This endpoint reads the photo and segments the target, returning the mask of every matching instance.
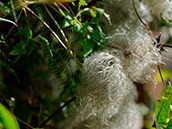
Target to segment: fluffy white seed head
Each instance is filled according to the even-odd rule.
[[[143,0],[143,1],[148,7],[153,14],[159,17],[162,17],[167,23],[172,24],[171,22],[172,20],[172,3],[170,2],[168,1],[170,0]]]
[[[120,115],[119,111],[124,100],[126,100],[129,102],[133,102],[135,98],[137,95],[134,84],[133,83],[122,71],[123,67],[121,64],[121,60],[117,57],[106,51],[104,52],[94,53],[93,55],[85,59],[84,65],[83,68],[83,74],[81,82],[82,82],[78,87],[78,93],[80,100],[80,115],[84,117],[83,119],[88,123],[88,119],[89,120],[93,121],[90,123],[95,123],[94,120],[99,123],[96,123],[100,126],[98,127],[102,127],[109,124],[109,120],[116,114],[119,113]],[[94,125],[88,124],[92,127]]]
[[[146,83],[152,77],[150,76],[154,66],[161,62],[161,58],[156,46],[154,46],[152,38],[149,36],[149,32],[145,31],[142,26],[136,27],[125,25],[125,27],[121,27],[115,31],[113,35],[109,37],[110,42],[108,43],[111,45],[120,47],[121,49],[116,50],[112,49],[95,53],[85,59],[83,66],[83,72],[82,76],[81,83],[77,88],[77,92],[79,101],[79,107],[76,115],[72,118],[76,123],[69,127],[78,129],[82,128],[107,129],[126,129],[130,128],[135,129],[140,129],[142,126],[142,116],[138,111],[136,107],[135,100],[137,98],[137,94],[134,82],[142,83]]]
[[[80,116],[83,121],[88,127],[96,129],[104,128],[112,128],[116,127],[116,129],[131,127],[135,127],[135,129],[141,128],[141,120],[142,118],[136,108],[132,108],[135,106],[135,99],[137,95],[134,83],[133,82],[143,83],[147,83],[150,79],[153,68],[161,62],[161,58],[160,54],[153,41],[151,35],[150,37],[149,32],[144,30],[143,26],[138,27],[125,25],[125,27],[120,27],[115,31],[113,35],[109,37],[109,44],[114,46],[121,47],[117,50],[111,49],[107,51],[97,52],[93,54],[89,57],[85,59],[83,66],[83,73],[81,83],[78,87],[78,95],[80,104],[79,111]],[[127,113],[127,109],[130,113],[131,111],[136,113],[136,118],[128,114]],[[137,125],[133,123],[136,121]],[[96,125],[92,123],[97,123]],[[126,122],[131,121],[128,123]]]
[[[123,103],[127,105],[121,107],[120,109],[120,113],[115,116],[110,120],[109,124],[110,125],[105,128],[102,129],[141,129],[141,128],[143,124],[142,120],[143,118],[140,112],[138,111],[137,106],[135,103],[131,102],[128,103],[127,100]]]
[[[136,128],[132,129],[137,129],[141,128],[142,124],[142,118],[140,114],[135,107],[135,99],[137,98],[137,94],[136,89],[132,81],[123,71],[123,64],[118,56],[113,54],[113,52],[105,51],[97,52],[93,54],[89,57],[85,59],[83,66],[83,72],[82,76],[81,83],[77,88],[77,94],[79,101],[79,107],[77,113],[62,126],[65,129],[73,129],[71,128],[80,129],[90,128],[95,129],[115,129],[120,129],[124,127],[132,127],[137,124]],[[136,123],[133,125],[129,122]]]
[[[156,65],[159,65],[157,64],[161,63],[161,58],[160,54],[158,50],[154,44],[154,42],[148,31],[145,31],[143,27],[143,26],[136,27],[125,25],[125,27],[120,27],[115,31],[113,35],[109,37],[111,45],[120,47],[122,49],[117,52],[119,53],[118,55],[120,59],[123,64],[122,64],[124,72],[132,81],[140,83],[146,83],[150,80],[151,76],[151,74]]]
[[[125,27],[121,27],[115,31],[113,35],[109,37],[109,44],[111,45],[120,47],[120,49],[110,49],[105,51],[97,52],[86,58],[83,65],[83,72],[82,76],[81,83],[77,88],[78,97],[79,101],[79,106],[78,111],[75,118],[73,118],[76,122],[76,124],[72,124],[72,128],[74,127],[77,129],[83,128],[106,129],[125,129],[129,128],[136,129],[140,129],[142,126],[142,117],[138,111],[136,107],[135,100],[137,98],[137,94],[134,82],[145,83],[149,81],[151,77],[151,73],[154,66],[161,62],[161,56],[153,42],[152,38],[149,36],[149,32],[145,31],[142,26],[136,27],[125,25]]]

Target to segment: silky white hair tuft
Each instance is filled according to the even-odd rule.
[[[171,22],[172,18],[172,3],[168,0],[143,0],[143,1],[148,7],[153,14],[159,17],[164,19],[168,24],[172,24]]]

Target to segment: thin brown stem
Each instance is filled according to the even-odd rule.
[[[34,127],[33,127],[20,119],[16,117],[17,121],[21,123],[30,129],[34,129]]]
[[[166,86],[165,83],[165,82],[162,75],[160,67],[160,65],[156,66],[158,67],[159,74],[163,83],[164,87]]]
[[[59,108],[51,115],[38,127],[41,128],[45,126],[49,120],[50,120],[58,113],[65,107],[75,100],[77,98],[75,96],[68,101],[62,106]]]
[[[135,12],[137,16],[141,22],[148,30],[149,32],[150,30],[149,26],[145,23],[144,22],[138,13],[136,7],[135,6],[135,2],[136,1],[132,0],[133,7]]]

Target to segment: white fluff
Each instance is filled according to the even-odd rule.
[[[114,123],[116,123],[116,128],[116,129],[121,128],[121,124],[120,123],[116,121],[126,122],[126,118],[122,119],[124,111],[131,110],[132,106],[129,104],[134,102],[135,98],[137,95],[136,90],[132,81],[127,77],[123,71],[123,67],[119,58],[112,54],[108,52],[99,52],[101,53],[96,53],[90,57],[85,60],[83,70],[82,84],[78,87],[78,92],[80,100],[80,115],[84,118],[82,118],[84,123],[89,127],[95,129],[107,128],[114,127]],[[137,116],[141,116],[140,115],[139,113],[135,115]],[[138,121],[136,117],[134,121]],[[139,120],[139,126],[140,124],[141,120],[140,122]],[[128,127],[130,127],[128,122]],[[127,110],[124,108],[127,107]],[[117,127],[118,124],[119,127]]]
[[[121,50],[118,55],[119,55],[123,64],[124,69],[130,79],[135,82],[144,83],[148,82],[149,79],[150,81],[150,76],[154,67],[159,63],[161,63],[161,57],[157,49],[153,44],[154,41],[153,41],[152,37],[148,36],[151,34],[149,32],[143,29],[145,27],[141,26],[125,25],[124,27],[120,27],[115,31],[113,35],[109,37],[110,42],[111,45],[116,46],[121,48]]]
[[[162,17],[167,23],[172,24],[172,3],[170,2],[168,1],[170,0],[144,0],[142,1],[146,4],[153,14],[159,17]]]
[[[146,83],[150,80],[152,71],[154,66],[161,62],[161,58],[156,46],[153,45],[153,42],[148,32],[144,31],[141,26],[136,28],[127,26],[127,28],[122,28],[123,32],[118,31],[117,33],[114,33],[115,39],[112,35],[111,45],[117,46],[121,48],[120,50],[112,50],[101,52],[95,53],[91,56],[84,60],[82,83],[78,88],[78,92],[80,100],[80,113],[88,127],[95,129],[102,129],[106,128],[115,129],[125,129],[129,128],[136,129],[140,129],[142,126],[142,117],[137,110],[136,106],[135,101],[137,94],[135,87],[133,82]],[[123,35],[118,35],[119,33],[123,33]],[[133,111],[134,115],[131,113]]]
[[[98,52],[93,53],[92,55],[85,59],[83,66],[83,72],[82,76],[81,83],[77,88],[77,93],[79,105],[77,112],[63,125],[62,129],[84,129],[88,128],[93,129],[141,129],[143,122],[143,117],[137,109],[136,102],[137,96],[137,92],[134,83],[147,83],[151,78],[151,74],[156,66],[161,63],[161,56],[159,52],[154,44],[152,37],[150,36],[150,32],[144,30],[144,26],[139,26],[140,22],[135,13],[132,5],[130,0],[109,0],[105,5],[105,12],[109,13],[112,17],[112,24],[113,26],[108,29],[111,35],[107,39],[109,40],[109,44],[116,47],[118,47],[121,49],[110,49]],[[171,4],[167,6],[167,1],[162,2],[161,0],[144,0],[144,3],[155,11],[156,15],[160,16],[161,13],[163,17],[166,21],[171,18],[167,16],[169,10],[171,9]],[[136,7],[139,7],[138,2],[136,2]],[[170,7],[165,9],[165,6]],[[139,11],[139,8],[136,9]]]
[[[95,129],[126,129],[130,128],[135,129],[141,129],[142,125],[142,116],[138,110],[136,105],[137,93],[134,82],[143,83],[147,83],[151,78],[151,73],[153,70],[153,66],[155,66],[159,63],[161,63],[161,57],[157,49],[147,31],[144,31],[142,26],[137,27],[129,26],[123,28],[119,28],[111,37],[110,44],[116,46],[120,47],[122,49],[116,50],[112,49],[99,52],[96,52],[84,60],[83,71],[81,82],[77,89],[78,93],[79,107],[77,112],[68,122],[69,127],[65,126],[67,129],[73,129],[71,128],[80,129],[88,128]]]

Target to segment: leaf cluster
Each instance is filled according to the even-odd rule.
[[[80,64],[77,62],[82,62],[85,57],[93,51],[102,48],[102,46],[90,37],[68,12],[58,5],[46,5],[35,3],[27,6],[31,11],[24,7],[22,8],[12,8],[13,4],[9,1],[5,2],[0,2],[0,11],[4,12],[0,15],[0,92],[0,100],[3,105],[9,106],[9,108],[15,115],[21,128],[27,128],[38,127],[58,108],[69,100],[71,97],[75,96],[75,88],[79,81],[80,72]],[[105,24],[100,20],[104,16],[110,21],[109,15],[105,13],[103,9],[88,6],[84,7],[87,3],[83,0],[69,3],[67,7],[71,7],[74,12],[73,12],[86,30],[98,40],[105,42],[106,33]],[[72,111],[74,107],[68,105],[64,110],[60,111],[58,115],[51,119],[49,124],[50,128],[56,126],[57,121],[61,121],[65,119],[68,114]],[[5,116],[1,118],[6,121],[4,122],[0,121],[0,125],[6,128],[9,124],[5,117],[11,117],[5,110],[1,111],[2,107],[0,104],[0,113]],[[63,47],[61,43],[65,43]],[[13,103],[11,99],[15,99]],[[17,19],[13,17],[16,15]]]

